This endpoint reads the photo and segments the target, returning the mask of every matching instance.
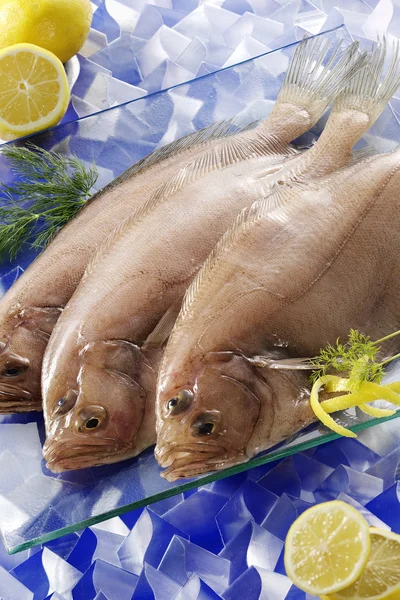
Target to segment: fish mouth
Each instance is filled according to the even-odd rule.
[[[216,444],[202,443],[195,443],[178,446],[177,444],[167,446],[161,450],[156,448],[155,452],[157,460],[161,467],[167,467],[165,471],[161,473],[161,476],[168,481],[174,481],[181,478],[191,478],[206,472],[220,470],[237,463],[244,462],[244,453],[233,456],[224,448]]]
[[[32,411],[42,411],[42,404],[41,399],[35,399],[29,391],[25,390],[21,390],[9,384],[2,383],[0,387],[0,413],[22,413]]]
[[[113,440],[99,440],[99,442],[87,444],[73,445],[67,442],[61,443],[46,443],[43,449],[43,454],[48,469],[55,473],[91,467],[119,460],[119,456],[123,450],[116,448]]]

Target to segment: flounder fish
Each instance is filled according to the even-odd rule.
[[[237,129],[228,121],[213,125],[199,132],[194,133],[154,152],[128,170],[124,174],[93,197],[73,221],[61,230],[49,247],[36,259],[0,301],[0,412],[21,412],[41,409],[40,376],[43,355],[51,332],[62,310],[72,295],[98,245],[127,217],[151,199],[152,195],[179,170],[197,157],[221,157],[222,164],[214,164],[215,169],[222,168],[226,159],[245,160],[262,152],[265,144],[271,149],[271,139],[276,141],[279,149],[312,126],[318,119],[336,94],[362,64],[363,57],[356,56],[356,45],[352,45],[341,59],[334,65],[334,57],[328,61],[328,68],[319,73],[322,62],[329,49],[329,42],[321,38],[312,38],[301,43],[297,48],[286,80],[271,114],[251,133],[244,129],[232,138],[229,134]]]
[[[245,160],[238,158],[236,145],[232,144],[229,153],[210,153],[188,164],[158,189],[141,211],[121,225],[104,244],[90,263],[83,279],[59,320],[50,340],[43,363],[43,392],[47,440],[43,451],[49,467],[55,471],[116,461],[135,455],[155,441],[154,405],[156,377],[163,344],[175,319],[186,289],[219,238],[241,210],[269,192],[276,182],[326,174],[348,162],[351,156],[351,147],[376,118],[393,92],[386,79],[380,86],[376,71],[386,50],[380,46],[369,58],[367,67],[377,83],[371,87],[369,77],[357,73],[337,100],[325,130],[315,147],[299,156],[288,148],[279,150],[275,139],[268,145],[266,120],[262,139],[255,129],[251,155]],[[357,77],[369,84],[364,88]],[[240,140],[240,153],[246,145]],[[258,141],[262,149],[256,151]],[[358,101],[353,98],[356,89]]]
[[[197,475],[247,461],[256,454],[287,438],[315,419],[310,407],[307,374],[259,368],[253,357],[261,355],[272,360],[316,356],[322,348],[340,338],[346,339],[351,327],[377,339],[400,328],[400,235],[399,185],[400,181],[400,151],[368,159],[361,165],[350,167],[317,184],[299,184],[275,189],[277,209],[271,211],[269,202],[264,200],[243,211],[215,248],[190,287],[164,353],[157,389],[157,436],[156,457],[162,467],[168,467],[163,476],[169,480]],[[389,340],[383,349],[387,353],[399,351],[397,340]]]

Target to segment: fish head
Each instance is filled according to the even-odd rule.
[[[46,442],[42,450],[49,469],[55,472],[85,468],[119,461],[136,455],[155,442],[154,403],[150,405],[150,399],[154,397],[156,376],[155,371],[137,347],[127,342],[114,341],[90,344],[81,355],[81,365],[75,386],[71,385],[71,380],[65,382],[64,389],[59,380],[57,387],[50,388],[46,396]]]
[[[0,338],[0,413],[10,413],[34,411],[42,411],[41,391],[40,386],[42,361],[51,331],[60,312],[59,309],[27,309],[12,317],[12,327],[5,327],[7,334],[4,338]]]
[[[254,375],[244,359],[225,352],[200,366],[196,374],[186,385],[176,384],[171,380],[163,382],[161,373],[157,401],[157,436],[156,457],[160,465],[168,469],[161,475],[170,481],[182,477],[192,477],[202,473],[220,469],[246,461],[246,450],[260,415],[260,401],[258,388],[254,384]]]

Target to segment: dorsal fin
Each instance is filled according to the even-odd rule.
[[[180,310],[182,299],[180,296],[169,308],[160,320],[154,329],[150,334],[142,345],[142,349],[146,350],[150,348],[158,347],[162,347],[163,345],[168,339]]]
[[[242,210],[232,225],[220,239],[206,260],[195,278],[187,290],[178,319],[184,318],[187,314],[191,305],[198,294],[200,288],[205,280],[209,279],[212,271],[216,264],[224,253],[229,250],[238,238],[257,221],[264,218],[273,211],[294,200],[301,193],[305,191],[316,191],[321,187],[314,183],[290,182],[290,185],[278,185],[274,187],[273,191],[263,199]]]
[[[156,149],[148,155],[141,159],[131,167],[100,190],[87,202],[90,203],[106,192],[117,187],[130,178],[144,171],[150,167],[170,157],[195,146],[199,146],[208,142],[226,137],[235,133],[239,130],[244,131],[252,129],[258,125],[259,121],[254,121],[242,127],[236,123],[236,117],[232,117],[212,124],[198,131],[189,134],[175,141]]]
[[[276,137],[258,133],[254,139],[241,137],[235,135],[226,140],[226,143],[214,147],[180,169],[163,184],[161,184],[141,207],[121,223],[105,240],[97,249],[88,264],[84,277],[88,275],[102,258],[109,253],[111,247],[133,226],[141,221],[145,216],[166,199],[175,193],[179,192],[184,186],[203,177],[212,171],[221,170],[238,162],[261,156],[279,155],[285,157],[297,155],[297,149],[280,142]],[[241,125],[235,134],[248,130],[249,125]]]

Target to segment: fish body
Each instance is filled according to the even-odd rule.
[[[88,407],[102,406],[108,415],[92,431],[82,430],[82,445],[95,437],[110,437],[106,429],[114,420],[114,408],[110,402],[113,377],[111,369],[100,366],[98,384],[87,385],[85,379],[88,357],[85,348],[95,344],[133,344],[137,349],[135,375],[138,387],[130,387],[132,394],[126,405],[140,406],[136,393],[145,394],[148,406],[153,410],[155,381],[147,391],[141,382],[140,365],[150,364],[155,378],[160,357],[159,348],[166,338],[167,322],[173,323],[185,291],[218,240],[240,211],[261,197],[268,196],[275,185],[296,178],[319,176],[328,173],[349,161],[353,144],[369,125],[371,116],[352,109],[350,122],[347,107],[334,110],[322,137],[313,149],[300,155],[281,145],[267,135],[267,119],[262,135],[255,130],[245,141],[232,139],[229,150],[219,148],[192,161],[161,186],[140,212],[127,221],[111,235],[90,263],[83,279],[64,311],[53,333],[44,358],[42,382],[47,438],[44,454],[51,470],[66,469],[66,462],[55,448],[71,438],[70,421],[83,412],[88,419]],[[115,439],[106,461],[120,460],[121,453],[114,450],[122,443],[126,455],[126,435],[121,442]],[[75,399],[67,412],[59,412],[57,404],[72,393]],[[131,409],[126,412],[126,421],[131,423],[132,431],[139,432],[140,419],[135,420]],[[132,457],[144,448],[135,444],[131,447]],[[92,453],[93,465],[105,460]],[[150,419],[145,426],[154,427]]]
[[[301,373],[259,368],[250,360],[259,354],[271,359],[316,356],[322,347],[335,343],[338,338],[346,339],[351,327],[377,339],[400,328],[399,276],[400,272],[399,244],[400,208],[398,200],[398,186],[400,182],[400,151],[366,160],[364,164],[350,167],[332,175],[328,181],[276,192],[283,204],[271,212],[265,201],[257,203],[242,213],[230,230],[224,235],[190,287],[166,348],[160,371],[157,392],[157,440],[156,455],[162,467],[168,467],[165,476],[170,479],[191,476],[247,460],[259,452],[285,439],[315,419],[309,405],[307,376]],[[388,345],[387,352],[397,349]]]
[[[224,122],[195,133],[156,151],[129,169],[120,177],[94,196],[71,222],[61,230],[51,244],[30,266],[0,301],[0,409],[5,412],[41,410],[40,375],[43,355],[50,334],[61,311],[71,297],[96,249],[123,220],[151,199],[156,190],[187,165],[202,156],[223,156],[222,163],[213,165],[214,170],[223,168],[231,153],[232,139],[228,134],[234,129],[231,122]],[[303,41],[294,52],[294,67],[289,72],[279,97],[270,115],[252,131],[243,130],[235,136],[236,146],[235,160],[245,160],[261,149],[266,133],[283,147],[311,127],[318,119],[334,96],[362,64],[363,57],[357,58],[355,54],[357,45],[352,45],[335,66],[330,60],[329,68],[321,72],[321,62],[329,50],[329,42],[317,38]]]

